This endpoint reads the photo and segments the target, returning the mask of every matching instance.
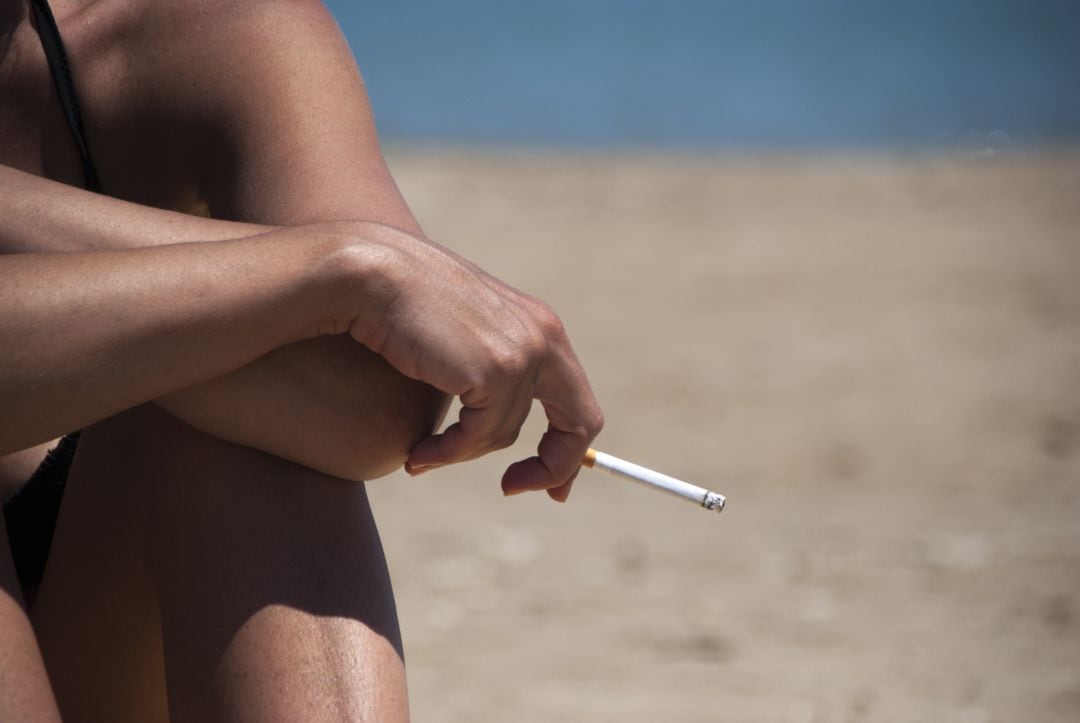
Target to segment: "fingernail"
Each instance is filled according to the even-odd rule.
[[[407,463],[405,466],[405,471],[411,476],[418,476],[427,472],[436,467],[429,465],[414,465]]]

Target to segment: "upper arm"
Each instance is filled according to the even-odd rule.
[[[419,231],[382,158],[364,84],[345,41],[328,11],[316,0],[238,0],[228,3],[186,0],[180,42],[161,67],[181,75],[170,79],[169,101],[197,134],[190,148],[199,192],[215,218],[284,226],[334,220],[367,220]],[[228,440],[256,447],[332,474],[355,479],[381,475],[403,463],[411,447],[436,426],[446,408],[445,396],[428,386],[400,375],[374,354],[349,340],[329,339],[304,342],[281,350],[234,374],[163,400],[168,410],[202,430]]]
[[[316,0],[275,0],[268,2],[241,1],[224,4],[194,30],[186,32],[183,51],[193,62],[192,79],[185,90],[210,139],[198,146],[199,186],[214,217],[270,224],[289,224],[333,220],[371,220],[418,232],[417,225],[396,186],[382,156],[364,83],[345,40],[329,11]]]

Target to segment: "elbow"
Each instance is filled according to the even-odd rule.
[[[403,466],[413,445],[436,430],[450,405],[448,397],[430,386],[401,375],[377,355],[348,338],[338,336],[315,339],[281,348],[239,371],[158,400],[164,408],[200,431],[233,443],[252,447],[333,477],[354,481],[377,479]]]
[[[383,477],[403,467],[411,450],[418,442],[436,431],[449,408],[450,397],[425,384],[399,376],[380,390],[379,398],[374,404],[368,395],[364,395],[369,406],[367,413],[357,415],[347,424],[330,435],[330,444],[317,459],[306,461],[307,465],[338,478],[353,481],[369,481]]]

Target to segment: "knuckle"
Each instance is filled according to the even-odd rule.
[[[605,424],[605,419],[602,411],[597,406],[589,412],[584,427],[587,435],[591,438],[595,438],[602,430]]]
[[[594,418],[593,425],[593,430],[595,434],[599,434],[604,428],[606,421],[603,412],[597,408]]]
[[[495,374],[504,377],[516,378],[526,374],[546,352],[546,342],[542,334],[537,330],[525,328],[511,338],[490,351],[490,371]]]
[[[536,307],[534,312],[537,323],[545,338],[549,338],[562,339],[565,335],[565,328],[561,320],[551,307],[541,302]]]
[[[517,377],[524,373],[530,362],[528,355],[512,345],[506,345],[492,351],[491,358],[491,372],[495,375],[502,377]]]
[[[521,341],[521,348],[525,356],[530,360],[539,358],[545,354],[547,346],[546,338],[542,329],[532,328],[528,333],[524,335]]]
[[[604,413],[597,410],[593,413],[593,417],[590,422],[589,431],[595,438],[604,428]]]
[[[479,364],[471,364],[461,371],[461,387],[462,391],[456,393],[463,393],[463,391],[484,389],[492,375],[487,368]]]

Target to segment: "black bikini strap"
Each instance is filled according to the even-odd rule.
[[[94,164],[91,157],[82,120],[78,96],[75,89],[68,59],[57,25],[47,0],[29,0],[34,14],[36,29],[40,38],[58,94],[60,102],[80,155],[84,175],[85,187],[89,190],[101,193],[102,187]]]

